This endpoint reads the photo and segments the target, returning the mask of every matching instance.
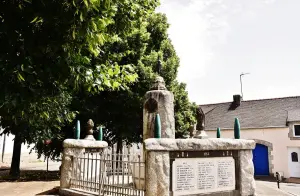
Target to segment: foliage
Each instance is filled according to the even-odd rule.
[[[176,136],[177,138],[181,138],[184,136],[188,134],[188,131],[190,127],[196,123],[195,115],[196,117],[196,111],[197,105],[194,103],[190,103],[188,99],[188,95],[185,89],[186,87],[187,86],[183,83],[179,83],[176,80],[171,87],[172,92],[174,93],[175,101],[174,107],[175,117]]]
[[[131,84],[127,90],[115,91],[104,91],[97,94],[90,94],[83,91],[78,92],[74,97],[70,109],[76,111],[80,111],[76,118],[81,120],[82,130],[82,138],[85,134],[84,129],[85,124],[91,117],[97,126],[101,125],[105,127],[104,140],[111,144],[119,141],[125,141],[129,143],[141,141],[143,114],[142,115],[143,107],[144,95],[150,88],[152,82],[157,74],[156,69],[158,57],[162,62],[162,69],[161,74],[164,78],[168,89],[174,93],[175,100],[174,104],[176,125],[176,136],[181,137],[186,134],[190,125],[195,124],[195,117],[196,105],[189,102],[185,84],[181,83],[176,80],[177,70],[179,66],[179,60],[167,34],[168,25],[166,16],[157,12],[148,17],[144,17],[140,20],[133,23],[135,30],[125,36],[117,43],[112,44],[108,43],[104,45],[103,49],[105,54],[110,53],[111,58],[120,63],[136,65],[135,69],[138,76],[138,82]],[[70,125],[64,127],[61,138],[72,137],[72,130],[75,128]],[[53,151],[54,156],[60,155],[61,145],[59,148],[55,142],[48,147]],[[47,153],[47,149],[41,145],[35,149],[40,153]],[[126,56],[119,55],[125,53],[129,54]],[[76,125],[74,120],[73,125]]]
[[[0,107],[1,125],[5,128],[5,132],[9,132],[22,136],[23,141],[36,144],[35,150],[40,154],[44,154],[53,158],[61,153],[61,143],[64,138],[73,137],[73,126],[76,119],[81,119],[82,131],[88,118],[92,118],[97,126],[102,125],[108,130],[104,134],[104,139],[112,143],[119,141],[135,142],[141,140],[142,126],[142,111],[144,94],[150,89],[151,83],[157,74],[156,70],[157,60],[162,59],[162,71],[160,75],[164,77],[167,88],[174,93],[175,105],[176,133],[178,137],[182,136],[195,121],[194,117],[195,105],[190,103],[185,89],[185,85],[176,81],[179,60],[172,44],[168,37],[167,30],[169,26],[165,15],[153,12],[158,3],[156,0],[57,0],[41,1],[22,0],[8,1],[0,2],[0,85],[4,93],[0,95]],[[52,143],[45,145],[44,141],[50,138]]]
[[[185,89],[185,84],[180,83],[176,80],[177,72],[179,65],[179,60],[167,34],[168,25],[166,15],[157,13],[150,16],[140,27],[139,35],[132,35],[127,38],[127,44],[119,46],[119,50],[130,50],[132,55],[130,59],[124,57],[122,60],[133,64],[137,64],[136,69],[139,77],[138,82],[131,85],[129,91],[117,92],[102,92],[97,96],[92,96],[85,100],[85,104],[80,104],[85,107],[80,109],[83,119],[93,118],[97,124],[103,124],[108,130],[109,137],[105,137],[107,141],[114,143],[119,139],[127,141],[128,143],[140,141],[143,127],[142,122],[142,116],[144,96],[149,89],[153,80],[157,74],[155,74],[158,57],[162,62],[162,68],[161,75],[165,80],[167,88],[174,93],[175,101],[175,115],[177,136],[181,137],[187,132],[190,125],[195,123],[195,111],[196,105],[189,102],[187,93]],[[85,111],[86,107],[90,109]]]
[[[0,95],[0,107],[1,125],[6,133],[11,133],[20,138],[22,142],[37,143],[49,138],[55,138],[59,140],[65,136],[60,135],[62,127],[73,121],[77,113],[71,105],[76,94],[85,93],[96,94],[100,91],[107,90],[127,89],[130,83],[136,81],[137,75],[131,62],[119,61],[119,57],[126,58],[131,55],[126,51],[120,52],[107,50],[107,46],[119,45],[124,42],[123,38],[130,34],[134,34],[136,30],[135,26],[139,19],[152,13],[157,4],[156,0],[50,0],[46,1],[40,0],[2,0],[0,4],[0,87],[2,91]]]

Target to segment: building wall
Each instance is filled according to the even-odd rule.
[[[272,159],[270,160],[273,167],[269,173],[282,172],[285,178],[290,178],[288,163],[288,147],[300,147],[300,142],[296,140],[291,140],[289,137],[289,128],[287,127],[285,128],[276,128],[254,129],[241,129],[241,139],[252,139],[257,140],[260,144],[263,140],[272,144],[273,144],[273,150],[271,150],[271,155]],[[234,138],[233,130],[221,130],[221,138]],[[207,131],[208,136],[211,138],[216,138],[216,131]]]

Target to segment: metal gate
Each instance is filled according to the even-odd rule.
[[[71,183],[71,188],[81,190],[102,196],[106,195],[117,196],[143,196],[145,191],[145,162],[143,161],[142,150],[132,147],[124,146],[120,154],[114,150],[117,148],[109,148],[101,152],[97,152],[96,149],[85,149],[85,152],[81,155],[77,157],[73,157],[73,163]]]

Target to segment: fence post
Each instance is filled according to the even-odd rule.
[[[103,130],[101,126],[100,126],[97,139],[99,141],[103,141]]]
[[[77,120],[75,132],[75,139],[80,139],[80,122],[81,121]]]
[[[221,138],[221,130],[219,126],[217,129],[217,138]]]
[[[155,129],[154,137],[157,138],[161,138],[161,124],[160,115],[158,114],[156,114],[155,119],[155,127],[154,131]]]
[[[234,127],[234,138],[236,139],[240,139],[240,126],[239,119],[237,118],[235,118]]]

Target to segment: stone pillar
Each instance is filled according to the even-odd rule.
[[[73,165],[76,164],[76,158],[74,157],[80,157],[82,154],[83,156],[84,148],[77,147],[79,148],[74,148],[64,147],[62,161],[61,171],[60,184],[60,188],[70,188],[70,181],[71,181]]]
[[[170,165],[169,152],[165,151],[155,151],[157,152],[152,151],[154,152],[150,152],[147,154],[146,177],[146,191],[145,195],[148,196],[169,196],[170,180]]]
[[[175,138],[175,130],[174,107],[174,96],[171,92],[166,89],[164,79],[161,77],[157,77],[155,82],[152,87],[151,90],[146,93],[143,111],[143,139],[152,138],[154,137],[155,116],[157,113],[160,115],[161,123],[161,138]]]
[[[73,165],[78,163],[76,163],[77,158],[82,157],[83,154],[87,148],[100,149],[104,149],[108,146],[107,142],[103,141],[80,140],[73,139],[66,139],[63,143],[63,149],[64,147],[63,153],[61,170],[60,185],[60,189],[66,189],[70,188],[70,182],[72,177],[72,173]],[[75,173],[80,173],[80,171],[79,171]]]
[[[253,160],[252,150],[241,150],[240,152],[239,150],[239,154],[240,174],[240,195],[242,196],[255,195],[255,191],[256,187],[254,176],[254,168],[252,158]]]

